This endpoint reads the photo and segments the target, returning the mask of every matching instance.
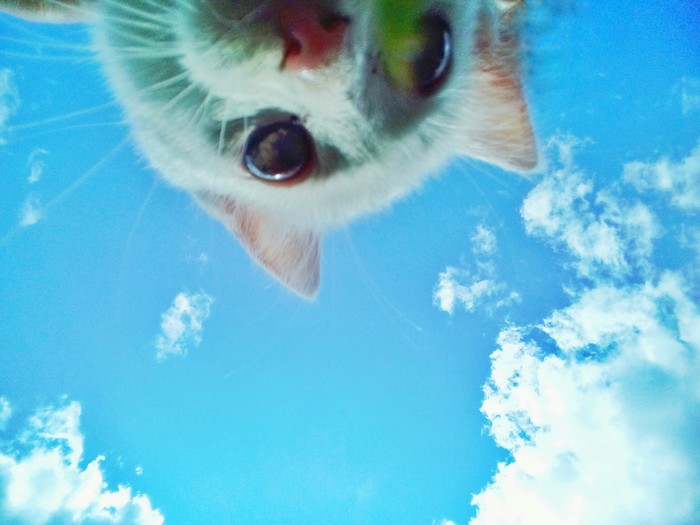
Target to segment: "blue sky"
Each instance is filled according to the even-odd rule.
[[[687,525],[700,513],[700,382],[700,15],[692,0],[612,5],[580,3],[568,12],[533,21],[528,89],[544,161],[541,173],[528,180],[463,159],[388,212],[365,218],[325,238],[322,289],[316,302],[301,301],[271,281],[227,234],[184,195],[159,182],[127,140],[128,132],[88,50],[87,27],[45,27],[0,17],[0,321],[0,522],[11,524],[79,523],[192,524],[204,523],[465,525],[525,523],[657,523]]]

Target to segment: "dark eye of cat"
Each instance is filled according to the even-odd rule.
[[[257,128],[248,137],[244,151],[244,166],[250,174],[262,180],[274,182],[289,182],[301,178],[307,174],[314,157],[313,139],[304,126],[295,121],[284,121],[264,125]]]
[[[421,19],[420,28],[422,32],[424,46],[414,60],[413,64],[416,93],[420,96],[427,97],[435,93],[443,84],[449,73],[452,60],[452,39],[450,27],[443,17],[437,14],[428,14]]]

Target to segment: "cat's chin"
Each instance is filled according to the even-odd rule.
[[[135,125],[135,134],[143,150],[148,151],[150,161],[158,173],[163,174],[168,182],[193,194],[205,194],[250,206],[287,223],[306,229],[318,231],[344,224],[360,216],[383,209],[396,199],[408,193],[449,161],[448,148],[434,147],[427,149],[420,137],[411,134],[383,145],[381,157],[367,156],[364,162],[344,166],[324,176],[316,174],[298,184],[281,185],[259,181],[244,170],[242,159],[238,155],[220,156],[201,137],[193,136],[187,139],[177,135],[178,126],[167,126],[167,130],[145,123]]]

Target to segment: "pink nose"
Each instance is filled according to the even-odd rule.
[[[301,5],[297,2],[283,2],[279,8],[278,14],[285,43],[285,54],[281,65],[282,69],[306,70],[318,68],[330,62],[340,52],[348,22],[340,18],[335,19],[329,24],[321,23],[318,10],[306,5]]]

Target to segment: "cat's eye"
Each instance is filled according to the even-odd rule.
[[[422,33],[423,45],[420,52],[414,59],[413,63],[415,90],[419,96],[427,97],[433,94],[442,86],[450,71],[453,53],[450,27],[443,17],[438,14],[428,14],[421,19],[420,28]]]
[[[244,166],[251,175],[260,179],[271,182],[296,182],[302,180],[308,173],[314,158],[314,152],[313,139],[303,125],[296,121],[284,121],[264,125],[257,128],[250,134],[245,145],[243,158]]]

